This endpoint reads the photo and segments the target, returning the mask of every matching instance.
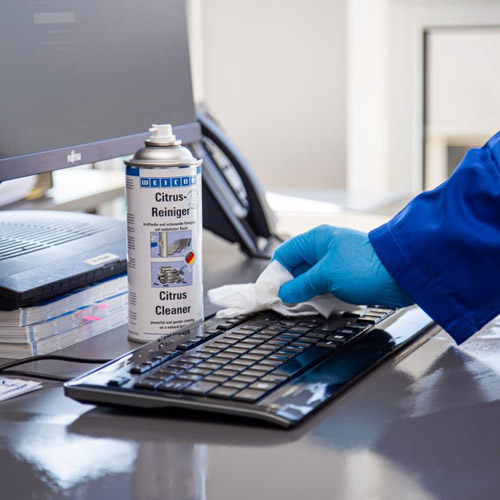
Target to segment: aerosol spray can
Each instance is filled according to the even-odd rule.
[[[201,192],[201,160],[196,159],[176,138],[170,125],[152,125],[151,134],[144,147],[136,152],[133,158],[125,162],[127,169],[126,187],[127,197],[128,267],[129,299],[129,339],[139,342],[148,342],[158,337],[187,327],[203,319],[203,296],[201,254],[202,245]]]

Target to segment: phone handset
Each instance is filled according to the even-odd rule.
[[[275,234],[275,217],[266,201],[264,192],[247,162],[227,138],[215,121],[205,110],[198,112],[198,120],[201,126],[202,138],[200,142],[193,145],[196,154],[203,157],[203,217],[204,227],[230,241],[239,243],[243,251],[249,255],[266,258],[270,257],[275,244],[279,239]]]

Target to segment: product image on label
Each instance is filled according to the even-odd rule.
[[[151,248],[151,257],[153,258],[182,257],[187,250],[191,249],[192,243],[192,233],[189,229],[185,231],[151,232],[150,234]]]
[[[191,286],[193,282],[193,271],[191,266],[182,261],[180,262],[151,262],[151,268],[152,286],[157,288],[170,287]]]
[[[187,203],[189,208],[194,210],[198,208],[199,202],[198,204],[199,197],[199,193],[197,189],[191,189],[187,194]]]

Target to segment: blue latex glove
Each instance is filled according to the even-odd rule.
[[[293,274],[295,278],[280,287],[279,296],[282,301],[288,303],[296,303],[308,300],[317,295],[330,292],[343,301],[355,304],[374,304],[392,307],[404,307],[414,303],[387,271],[372,247],[367,234],[349,229],[323,225],[288,240],[277,248],[273,258],[277,260]]]

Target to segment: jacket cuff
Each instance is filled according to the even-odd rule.
[[[369,232],[369,238],[376,253],[388,271],[406,293],[437,323],[453,337],[457,344],[462,343],[478,330],[476,326],[469,318],[465,317],[460,307],[438,289],[437,285],[420,269],[418,263],[413,261],[399,242],[392,227],[391,221]]]

